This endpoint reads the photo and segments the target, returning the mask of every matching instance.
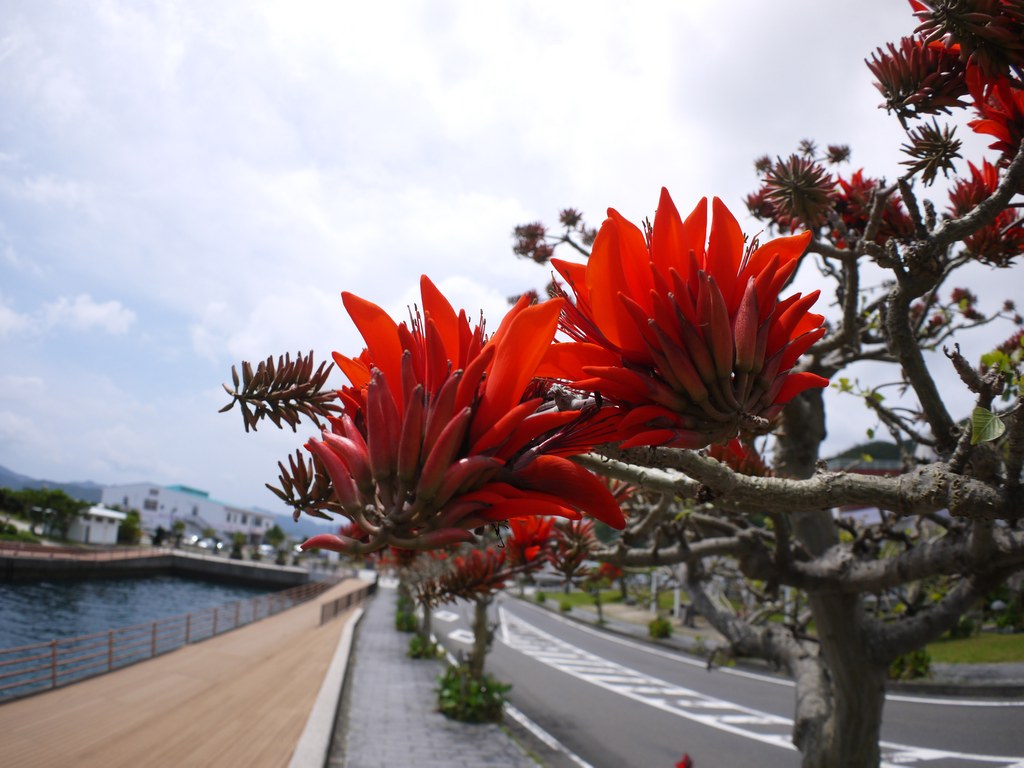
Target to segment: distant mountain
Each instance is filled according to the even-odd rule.
[[[18,490],[29,488],[37,489],[44,488],[62,490],[70,496],[79,500],[91,503],[98,503],[101,498],[103,486],[92,481],[70,482],[58,482],[47,480],[40,480],[14,472],[0,465],[0,487]]]
[[[299,521],[294,521],[290,514],[279,514],[260,509],[255,510],[262,514],[269,514],[274,518],[274,522],[291,538],[297,540],[303,540],[312,536],[324,533],[337,533],[340,526],[347,521],[340,518],[336,521],[330,521],[322,520],[305,515],[300,516]]]

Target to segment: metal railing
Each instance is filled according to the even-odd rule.
[[[373,582],[357,590],[325,603],[321,605],[320,621],[320,625],[324,624],[328,621],[335,618],[353,605],[362,601],[376,592],[377,587],[377,583]]]
[[[112,671],[223,633],[275,614],[316,597],[336,585],[337,580],[310,583],[262,596],[142,624],[86,635],[0,650],[0,703],[42,691],[52,689]]]
[[[5,542],[0,544],[0,556],[5,556],[56,559],[71,559],[91,561],[103,561],[152,557],[173,554],[180,551],[165,547],[148,547],[144,548],[132,547],[85,548],[55,545],[43,545],[20,542],[15,543]]]

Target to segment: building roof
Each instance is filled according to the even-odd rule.
[[[127,516],[126,513],[115,510],[99,505],[94,505],[87,510],[85,513],[93,517],[113,519],[121,521],[125,520]]]

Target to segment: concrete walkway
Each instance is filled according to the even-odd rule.
[[[360,623],[349,667],[349,679],[328,762],[328,768],[394,768],[398,766],[415,766],[419,768],[538,768],[536,764],[503,727],[493,724],[468,724],[452,721],[436,711],[436,680],[443,670],[442,661],[410,660],[405,656],[410,635],[396,631],[394,624],[396,593],[394,589],[379,589],[376,596],[365,605],[366,613]]]
[[[236,630],[123,669],[62,688],[0,705],[0,765],[24,768],[68,766],[105,768],[239,766],[277,768],[287,765],[306,723],[350,612],[320,626],[320,606],[364,586],[365,582],[350,578],[308,602]]]

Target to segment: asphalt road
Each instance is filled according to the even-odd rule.
[[[799,765],[799,756],[790,743],[794,698],[793,684],[783,678],[735,669],[707,670],[702,660],[586,627],[523,601],[502,596],[496,601],[495,620],[499,624],[486,669],[498,679],[514,685],[509,698],[514,705],[593,768],[673,766],[687,752],[698,767],[727,765],[736,768],[786,768]],[[978,701],[944,698],[890,696],[886,705],[882,736],[884,764],[892,766],[914,764],[945,768],[992,766],[1024,768],[1024,702]],[[452,652],[467,648],[470,640],[467,603],[435,610],[434,631]]]

